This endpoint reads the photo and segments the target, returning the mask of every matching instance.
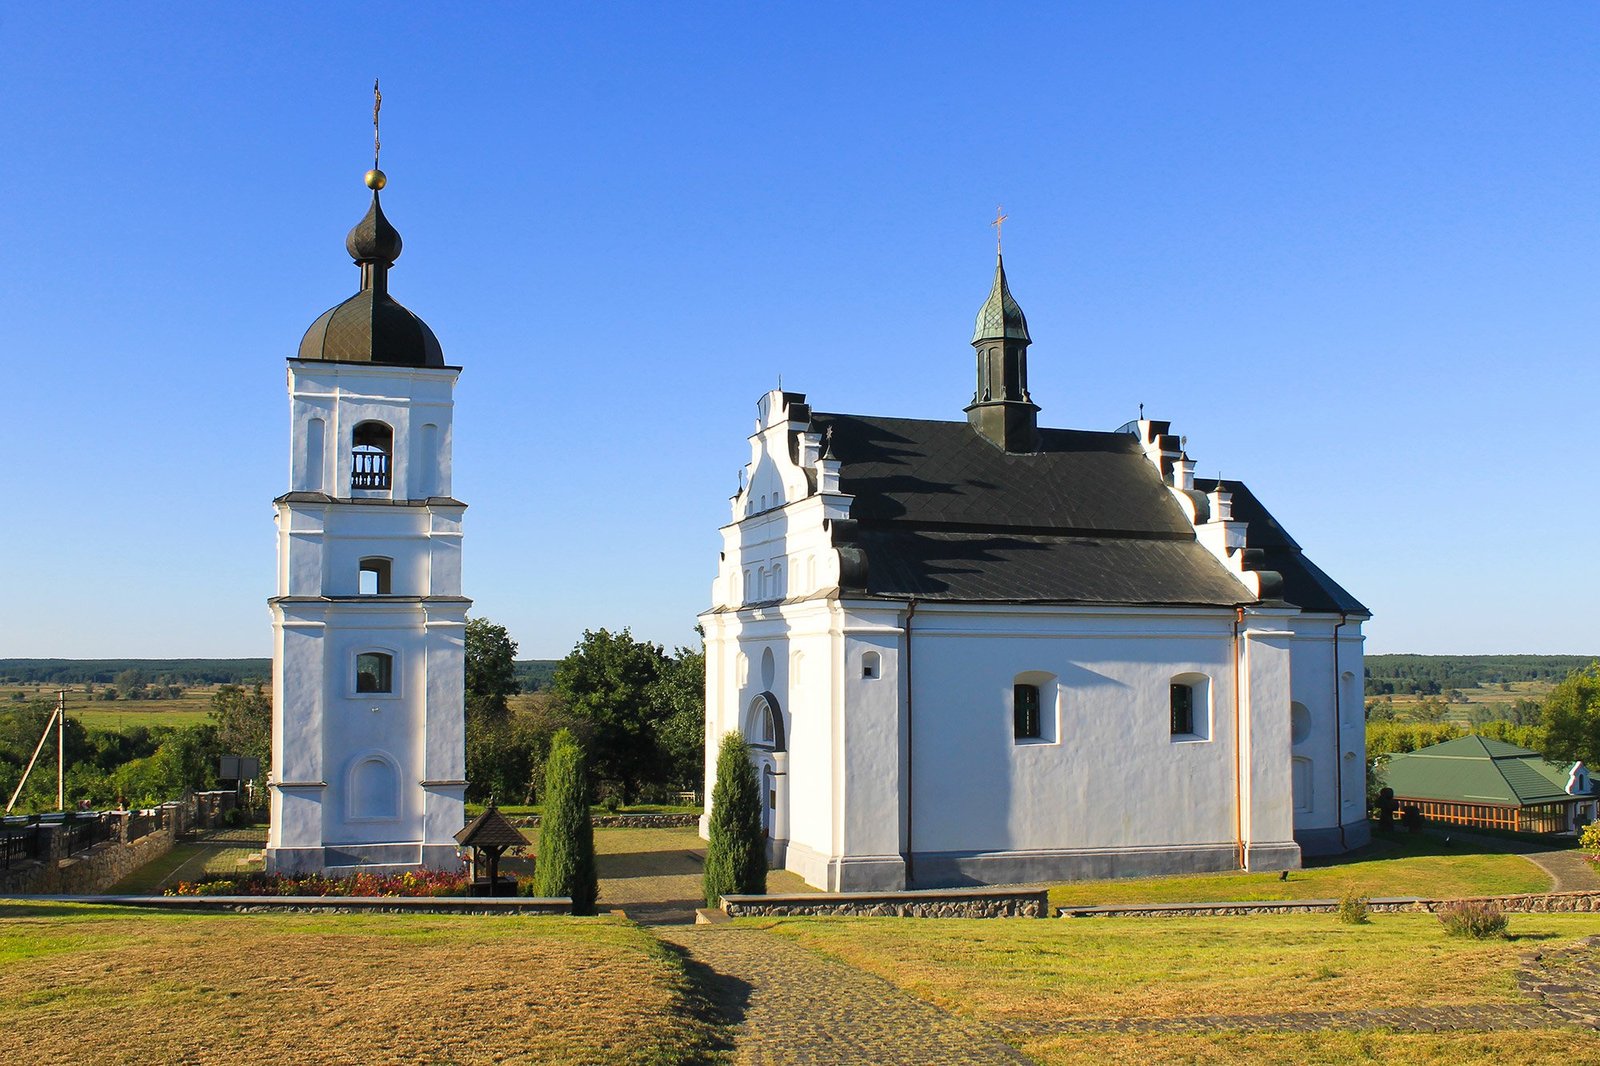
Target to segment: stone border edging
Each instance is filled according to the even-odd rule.
[[[139,907],[169,911],[221,911],[241,913],[266,913],[270,912],[347,914],[361,913],[460,914],[571,914],[572,904],[570,898],[500,897],[362,897],[340,896],[105,896],[32,895],[0,898],[0,906],[48,903],[76,903]]]
[[[1047,891],[1043,889],[961,888],[888,892],[808,893],[761,895],[726,895],[721,898],[721,910],[730,917],[835,916],[875,917],[956,918],[1046,917],[1048,913]]]
[[[1238,916],[1256,914],[1335,913],[1340,901],[1332,899],[1280,900],[1189,903],[1152,903],[1058,908],[1058,918],[1105,917],[1175,917]],[[1600,890],[1559,893],[1539,893],[1435,899],[1415,897],[1376,897],[1368,899],[1368,910],[1374,913],[1433,913],[1446,905],[1460,903],[1492,903],[1506,913],[1577,913],[1600,912]]]
[[[658,813],[644,814],[591,815],[591,825],[595,828],[673,828],[698,827],[701,815],[692,813]],[[520,828],[536,828],[540,825],[541,815],[524,815],[507,818],[513,825]]]

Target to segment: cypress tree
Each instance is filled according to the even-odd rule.
[[[734,731],[725,735],[720,744],[709,825],[709,839],[705,864],[704,888],[707,907],[716,907],[724,894],[764,894],[767,868],[759,786],[745,740],[741,733]]]
[[[546,793],[541,817],[539,850],[536,868],[536,893],[543,897],[571,897],[575,914],[593,914],[598,891],[587,775],[583,751],[570,731],[562,728],[553,738],[545,772]]]

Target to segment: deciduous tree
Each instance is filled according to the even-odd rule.
[[[632,803],[642,784],[661,780],[664,759],[657,729],[660,712],[651,696],[668,660],[659,645],[634,640],[627,628],[615,634],[605,629],[586,631],[577,646],[556,668],[551,689],[567,713],[587,724],[591,738],[592,766],[596,777],[617,787],[623,803]]]
[[[1600,767],[1600,660],[1584,668],[1575,670],[1546,696],[1543,707],[1543,723],[1546,735],[1542,753],[1553,762],[1583,761],[1590,766]]]

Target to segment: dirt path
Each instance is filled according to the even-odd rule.
[[[958,1019],[872,975],[758,930],[672,926],[655,929],[660,939],[683,950],[692,976],[734,1033],[736,1062],[753,1066],[798,1063],[872,1063],[876,1066],[959,1066],[1030,1062],[981,1023]]]

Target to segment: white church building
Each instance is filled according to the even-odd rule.
[[[704,626],[707,660],[706,793],[710,797],[719,738],[737,728],[750,740],[762,784],[771,862],[826,890],[873,890],[1239,869],[1278,870],[1366,842],[1362,605],[1316,566],[1243,484],[1202,480],[1168,423],[1144,418],[1111,432],[1041,428],[1027,382],[1028,327],[1000,264],[975,328],[976,388],[962,421],[814,412],[802,394],[774,390],[760,399],[748,465],[733,504]]]
[[[274,501],[277,529],[277,592],[269,600],[274,634],[270,828],[266,856],[267,872],[350,872],[457,866],[455,834],[464,824],[464,633],[469,600],[461,596],[462,504],[451,496],[452,408],[458,367],[448,366],[431,329],[388,295],[388,273],[403,244],[378,202],[385,176],[375,169],[366,179],[373,192],[371,207],[345,243],[361,274],[361,291],[316,319],[287,365],[290,412],[290,490]]]

